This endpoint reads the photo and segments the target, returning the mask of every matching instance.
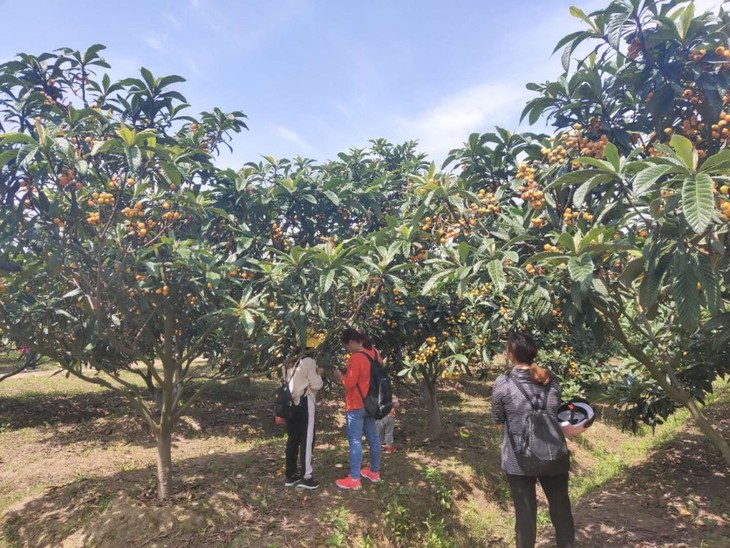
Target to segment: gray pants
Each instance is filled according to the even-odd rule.
[[[393,416],[389,415],[376,421],[376,425],[378,434],[381,444],[383,443],[388,446],[393,445],[393,438],[394,426],[395,420]]]

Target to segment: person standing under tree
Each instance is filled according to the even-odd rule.
[[[499,376],[495,382],[492,397],[492,419],[502,431],[501,454],[501,466],[507,476],[516,515],[516,547],[521,548],[535,547],[537,514],[536,484],[539,480],[547,499],[551,520],[556,532],[556,547],[561,548],[574,548],[575,530],[568,487],[569,481],[568,467],[569,461],[565,461],[565,472],[548,475],[531,475],[524,471],[517,453],[526,419],[533,411],[537,401],[542,409],[555,415],[557,425],[557,411],[561,401],[561,389],[548,370],[534,364],[538,351],[536,343],[528,334],[514,333],[508,337],[505,353],[506,361],[513,366],[510,372]]]
[[[336,485],[343,489],[361,489],[361,476],[375,483],[381,482],[380,473],[381,449],[378,437],[375,418],[366,412],[363,398],[369,391],[371,375],[371,360],[383,360],[374,348],[369,338],[351,327],[343,331],[340,340],[350,354],[346,375],[335,369],[335,377],[342,382],[345,388],[347,437],[349,442],[350,472],[347,477],[336,481]],[[364,431],[370,451],[370,467],[361,470],[362,456],[362,441]]]
[[[286,479],[285,486],[290,487],[295,486],[306,489],[317,489],[320,484],[313,478],[312,457],[315,429],[315,394],[324,384],[315,360],[311,357],[305,355],[292,366],[285,367],[283,371],[284,377],[287,381],[294,405],[294,414],[287,422],[286,464],[285,469]],[[297,471],[299,461],[301,473]]]
[[[394,433],[395,417],[399,409],[399,399],[393,394],[392,399],[393,406],[391,412],[386,416],[376,421],[376,423],[379,439],[386,453],[392,453],[395,451],[394,440]]]

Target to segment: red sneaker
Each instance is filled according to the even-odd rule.
[[[361,476],[364,477],[374,483],[377,483],[381,481],[380,473],[378,472],[372,472],[369,468],[365,468],[361,470]]]
[[[396,448],[392,445],[388,445],[384,446],[384,451],[387,453],[392,453],[396,451]]]
[[[361,487],[361,479],[354,479],[349,475],[345,478],[336,480],[336,486],[342,489],[359,490]]]

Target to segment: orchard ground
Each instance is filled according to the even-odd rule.
[[[269,401],[275,383],[265,379],[217,389],[195,408],[174,437],[173,457],[177,471],[174,498],[163,505],[156,501],[155,443],[118,395],[61,375],[51,364],[36,372],[23,373],[0,384],[0,546],[351,546],[511,546],[513,522],[508,490],[498,466],[498,435],[489,422],[490,382],[453,381],[441,395],[445,435],[437,444],[423,442],[426,420],[421,396],[403,388],[398,392],[403,404],[396,435],[397,452],[384,456],[382,485],[364,484],[360,492],[339,492],[333,481],[347,472],[347,455],[341,395],[334,387],[320,398],[314,469],[323,486],[314,493],[283,487],[284,431],[270,418]],[[719,455],[689,423],[683,410],[653,433],[647,430],[636,436],[621,431],[609,412],[603,409],[595,426],[570,446],[575,455],[572,488],[580,543],[601,546],[721,546],[730,536],[730,479]],[[730,385],[722,384],[707,411],[727,435],[730,430]],[[542,543],[550,545],[549,518],[544,505],[539,514]]]

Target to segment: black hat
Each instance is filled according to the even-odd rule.
[[[557,411],[558,420],[561,426],[582,426],[587,428],[593,423],[595,416],[594,410],[587,400],[576,397],[561,404]]]

